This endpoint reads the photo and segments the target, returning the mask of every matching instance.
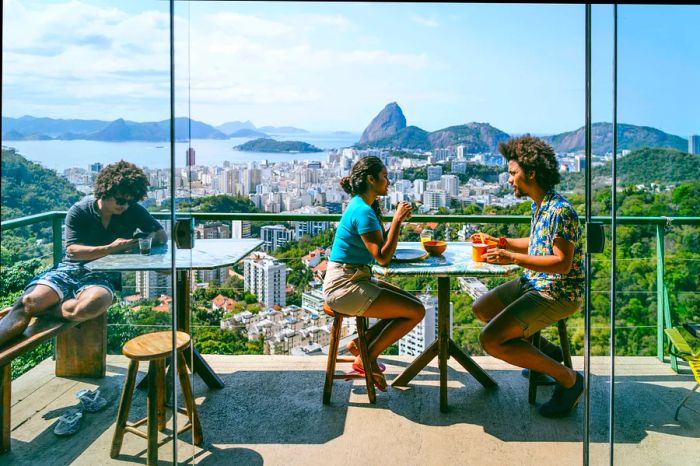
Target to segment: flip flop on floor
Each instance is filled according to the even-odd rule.
[[[82,417],[82,411],[75,409],[66,412],[60,417],[54,429],[54,434],[61,436],[67,436],[74,435],[80,429],[80,421]]]
[[[386,393],[387,384],[386,380],[382,372],[373,371],[373,376],[375,387],[381,391]],[[354,372],[364,375],[365,373],[364,368],[360,367],[357,363],[353,363],[352,367]],[[380,379],[384,382],[381,385],[376,379]]]

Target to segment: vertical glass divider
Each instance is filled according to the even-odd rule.
[[[617,134],[617,89],[618,77],[617,73],[618,33],[617,4],[613,4],[613,11],[613,103],[613,122],[612,126],[613,136],[612,173],[611,212],[611,259],[610,282],[611,289],[610,294],[610,335],[609,339],[610,355],[610,379],[609,402],[609,432],[610,454],[610,465],[614,463],[615,403],[615,362],[616,348],[615,344],[616,334],[615,326],[616,320],[616,259],[617,195]]]
[[[591,281],[591,254],[586,247],[585,262],[584,316],[584,414],[583,437],[583,466],[589,465],[590,451],[590,355],[591,301],[590,289]],[[591,220],[591,142],[592,138],[591,111],[591,4],[586,2],[585,9],[585,161],[585,223],[587,228]]]
[[[169,49],[170,83],[170,190],[171,197],[170,214],[170,233],[171,243],[170,247],[171,261],[172,293],[176,300],[178,287],[177,278],[175,236],[176,217],[175,212],[176,207],[175,196],[175,173],[176,169],[175,162],[175,90],[174,27],[174,0],[169,0],[169,31],[170,45]],[[173,433],[172,447],[173,451],[173,463],[178,464],[177,449],[178,433],[177,422],[177,408],[178,404],[176,382],[178,373],[177,366],[176,330],[178,325],[176,308],[178,304],[174,299],[172,303],[171,322],[171,339],[172,343],[171,364],[173,368],[171,372],[171,382],[173,413],[172,419],[173,425],[172,429]]]

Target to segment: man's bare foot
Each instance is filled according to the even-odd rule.
[[[28,325],[31,319],[31,317],[27,311],[22,308],[16,308],[7,313],[0,321],[0,346],[3,346],[4,344],[22,334]]]

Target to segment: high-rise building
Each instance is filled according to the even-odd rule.
[[[191,147],[189,147],[186,152],[186,166],[188,167],[192,167],[196,165],[195,154],[195,150]]]
[[[246,221],[234,220],[232,223],[232,238],[235,239],[252,238],[252,226],[250,222]]]
[[[300,238],[307,235],[312,237],[316,236],[330,227],[330,222],[324,221],[299,221],[293,223],[295,227],[295,237]]]
[[[443,190],[426,190],[423,194],[423,204],[427,210],[436,210],[442,207],[447,207],[447,193]]]
[[[582,156],[578,155],[580,156],[575,156],[574,161],[574,168],[575,172],[580,172],[584,170],[585,170],[586,164],[586,160],[585,156]]]
[[[688,152],[691,154],[700,154],[700,135],[690,135],[688,139]]]
[[[438,316],[438,300],[436,296],[431,293],[430,287],[427,287],[425,293],[418,296],[426,310],[424,319],[418,324],[407,334],[398,341],[399,355],[417,356],[424,352],[437,338],[438,326],[437,328]],[[452,303],[450,303],[449,335],[451,335],[452,329],[453,314]]]
[[[455,175],[442,175],[441,180],[443,188],[451,197],[458,197],[459,193],[459,178]]]
[[[269,307],[277,304],[281,306],[286,306],[286,266],[272,257],[264,254],[256,253],[251,258],[244,261],[244,290],[255,294],[260,302]]]
[[[416,196],[422,196],[426,189],[426,180],[422,179],[418,179],[414,180],[414,192]]]
[[[466,172],[467,166],[467,162],[465,161],[453,161],[451,165],[451,171],[452,173],[465,174]]]
[[[263,226],[261,229],[261,238],[263,241],[263,250],[266,252],[271,252],[284,245],[288,242],[294,240],[294,231],[286,228],[282,225],[274,225],[270,226]]]
[[[428,166],[427,169],[427,173],[428,181],[438,181],[443,174],[443,167],[439,165],[437,166]]]
[[[135,274],[135,291],[145,298],[154,298],[159,296],[162,294],[172,294],[172,283],[171,274],[152,271],[137,271]]]
[[[90,164],[89,165],[89,171],[93,173],[99,173],[103,168],[104,167],[102,163],[98,162]]]

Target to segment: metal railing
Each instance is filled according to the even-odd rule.
[[[657,358],[664,360],[664,328],[671,325],[671,316],[667,289],[664,281],[665,271],[665,256],[664,241],[666,228],[685,225],[700,226],[700,217],[616,217],[617,225],[656,226],[656,238],[657,332]],[[187,211],[180,214],[194,217],[195,220],[227,221],[233,220],[263,222],[320,221],[337,222],[341,219],[341,214],[283,214],[261,213],[204,213]],[[59,263],[62,257],[62,223],[66,215],[67,211],[52,211],[0,222],[2,231],[48,222],[52,224],[53,256],[53,264]],[[528,224],[531,216],[493,215],[417,215],[410,218],[412,223],[457,223],[480,224]],[[591,217],[593,221],[608,225],[612,222],[610,216]],[[155,218],[170,219],[170,212],[153,213]],[[385,216],[384,221],[390,221],[392,217]],[[675,369],[676,363],[673,357],[671,361]]]

